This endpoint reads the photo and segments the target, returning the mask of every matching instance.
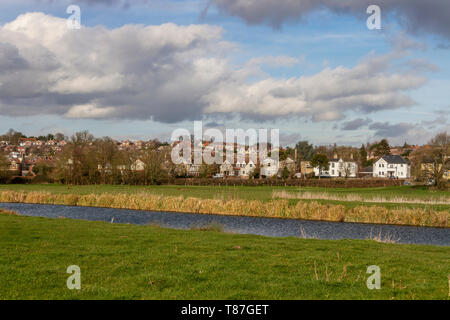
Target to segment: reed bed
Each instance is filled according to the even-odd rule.
[[[398,197],[400,196],[390,197],[364,196],[359,194],[351,193],[343,195],[336,194],[332,194],[325,192],[300,192],[296,193],[282,191],[272,191],[272,199],[289,199],[312,200],[328,200],[352,202],[388,203],[399,203],[403,204],[407,203],[412,204],[444,205],[450,205],[450,197],[445,197],[443,196],[429,199],[425,199],[406,197]]]
[[[9,210],[1,209],[0,210],[0,214],[3,215],[20,215],[17,212]]]
[[[431,208],[388,208],[377,206],[359,206],[352,208],[347,208],[343,205],[329,204],[323,204],[313,201],[300,201],[295,204],[289,204],[287,199],[282,199],[267,201],[251,200],[253,201],[234,199],[235,200],[206,199],[178,196],[164,196],[145,193],[137,194],[112,194],[108,193],[80,195],[74,194],[56,194],[45,192],[4,191],[0,193],[0,202],[30,203],[37,204],[52,204],[82,206],[104,207],[156,211],[167,211],[206,214],[217,214],[262,217],[291,218],[297,219],[385,224],[443,227],[449,227],[450,215],[449,211],[438,211]]]

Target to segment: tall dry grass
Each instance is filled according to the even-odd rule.
[[[338,201],[359,202],[384,203],[399,203],[403,204],[406,203],[417,204],[440,205],[450,205],[450,197],[438,197],[430,199],[425,199],[406,197],[395,196],[391,197],[369,196],[363,196],[359,194],[351,193],[342,195],[336,194],[332,194],[325,192],[300,192],[296,193],[282,191],[272,191],[272,199],[287,199],[320,200],[331,200]]]
[[[0,214],[3,215],[20,215],[17,212],[4,209],[1,209],[0,207]]]
[[[298,219],[385,224],[445,227],[450,225],[450,213],[446,211],[438,211],[431,208],[388,208],[377,206],[359,206],[349,209],[342,205],[322,204],[315,202],[305,202],[299,201],[296,205],[289,204],[288,200],[282,199],[265,202],[254,200],[250,201],[237,199],[231,200],[191,198],[193,197],[152,195],[147,193],[135,194],[90,194],[86,195],[66,194],[54,194],[47,192],[28,192],[2,191],[0,195],[0,202],[10,202],[44,204],[52,204],[82,206],[105,207],[127,209],[162,211],[184,212],[189,213],[235,215],[261,217],[292,218]]]

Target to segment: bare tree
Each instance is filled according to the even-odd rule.
[[[7,159],[4,155],[0,153],[0,183],[5,183],[7,180],[9,176],[9,163]]]
[[[144,184],[148,185],[149,184],[155,184],[160,183],[167,177],[167,173],[163,169],[164,157],[163,153],[156,150],[152,150],[150,149],[145,151],[142,157],[142,160],[144,164]]]
[[[431,147],[431,151],[429,155],[431,162],[431,166],[427,166],[428,172],[434,180],[434,184],[439,187],[443,185],[444,181],[443,176],[446,171],[450,169],[450,135],[447,134],[447,132],[442,132],[438,134],[428,142]]]

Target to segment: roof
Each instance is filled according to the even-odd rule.
[[[393,164],[408,164],[408,163],[405,159],[398,155],[386,155],[381,158],[384,160],[388,163]]]
[[[366,167],[360,172],[365,173],[373,173],[373,167],[371,166],[367,167]]]

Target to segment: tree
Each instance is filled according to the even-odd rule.
[[[381,141],[372,145],[371,144],[370,150],[373,151],[373,152],[376,157],[380,157],[385,155],[389,155],[390,153],[390,146],[387,140],[388,139],[382,139]]]
[[[431,146],[431,151],[429,157],[431,161],[431,165],[429,171],[430,176],[434,179],[435,186],[439,187],[443,187],[444,183],[443,175],[446,171],[450,169],[450,135],[447,134],[447,132],[441,132],[429,141],[429,145]]]
[[[56,179],[72,184],[79,184],[94,183],[97,175],[99,175],[98,166],[93,144],[94,138],[88,131],[84,131],[75,133],[60,155],[58,160],[56,174]]]
[[[146,185],[159,184],[167,179],[168,175],[163,169],[162,165],[164,161],[163,155],[159,152],[155,150],[148,149],[144,153],[142,160],[144,164],[144,184]]]
[[[289,178],[290,174],[290,172],[288,168],[286,167],[288,166],[284,166],[282,171],[281,173],[282,179],[286,180],[287,179]]]
[[[55,137],[55,140],[60,141],[65,140],[65,138],[64,134],[60,133],[56,133],[54,137]]]
[[[311,163],[312,167],[316,168],[316,166],[319,170],[319,180],[321,175],[321,174],[324,170],[328,169],[329,165],[329,161],[326,155],[322,154],[315,154],[312,158]]]
[[[0,183],[6,183],[9,177],[9,173],[8,166],[9,168],[9,163],[7,159],[4,155],[0,153]]]
[[[298,160],[297,166],[299,166],[301,160],[302,161],[310,161],[314,155],[315,154],[315,150],[313,145],[308,143],[308,141],[299,141],[296,145],[296,146],[298,157],[297,162]]]
[[[109,183],[114,170],[116,170],[118,164],[117,157],[118,149],[116,143],[110,137],[105,137],[96,140],[95,143],[96,158],[101,177],[102,183],[104,184]]]
[[[363,143],[362,145],[359,152],[361,165],[364,167],[368,166],[367,165],[367,152]]]

